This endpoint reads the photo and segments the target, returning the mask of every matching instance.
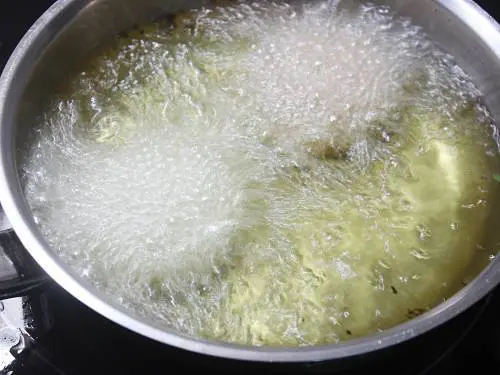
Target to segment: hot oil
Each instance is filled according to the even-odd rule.
[[[25,193],[44,236],[64,260],[87,279],[133,313],[188,334],[253,345],[300,346],[334,342],[383,330],[420,314],[452,294],[465,278],[496,253],[496,238],[490,230],[499,188],[491,177],[500,170],[497,146],[487,112],[480,102],[480,93],[452,58],[438,50],[418,27],[392,13],[388,7],[335,1],[316,1],[308,3],[242,3],[187,12],[140,28],[120,37],[107,52],[94,58],[70,82],[66,93],[56,96],[39,125],[29,158],[23,167]]]

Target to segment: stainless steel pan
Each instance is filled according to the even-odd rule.
[[[408,340],[444,323],[474,304],[500,283],[500,258],[495,259],[478,277],[447,301],[419,317],[379,334],[334,345],[291,349],[271,349],[239,346],[193,338],[157,326],[152,322],[133,316],[114,305],[101,293],[77,277],[50,248],[36,227],[22,192],[17,166],[27,142],[28,129],[33,122],[48,88],[54,80],[67,72],[90,51],[115,34],[141,21],[164,13],[201,5],[204,1],[186,0],[59,0],[34,24],[21,41],[11,57],[0,79],[0,195],[1,203],[20,241],[47,274],[79,300],[107,318],[133,331],[163,343],[196,352],[227,358],[257,361],[281,362],[316,361],[349,357],[379,350]],[[486,102],[495,118],[500,119],[500,26],[471,0],[386,0],[387,3],[422,26],[446,50],[454,55],[484,93]]]

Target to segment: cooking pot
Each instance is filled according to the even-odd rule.
[[[72,272],[48,245],[38,229],[23,194],[18,167],[29,140],[29,130],[41,110],[44,97],[54,81],[62,79],[90,52],[118,33],[139,23],[165,14],[203,5],[206,0],[59,0],[41,16],[25,35],[10,58],[0,79],[0,202],[23,246],[46,272],[51,277],[71,294],[97,312],[124,327],[165,344],[190,351],[231,359],[272,362],[318,361],[344,358],[381,350],[420,335],[446,322],[470,307],[500,283],[500,259],[496,258],[475,279],[453,296],[431,310],[412,320],[377,334],[336,344],[303,348],[263,348],[235,345],[191,337],[169,330],[130,314]],[[500,118],[500,26],[486,13],[471,0],[384,0],[388,5],[424,28],[444,50],[451,53],[484,93],[484,99],[494,118]]]

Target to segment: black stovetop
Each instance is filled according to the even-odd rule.
[[[22,342],[12,347],[10,331],[0,320],[0,374],[25,375],[39,374],[56,375],[105,374],[179,373],[189,371],[215,371],[244,373],[273,372],[336,373],[353,375],[370,373],[389,375],[454,375],[471,374],[487,367],[492,374],[500,374],[500,287],[468,311],[441,327],[409,342],[373,356],[366,356],[345,361],[313,364],[278,365],[246,363],[211,358],[165,346],[124,329],[92,311],[68,294],[54,282],[49,282],[17,299],[4,300],[0,302],[0,318],[5,319],[6,307],[18,304],[23,316],[19,324],[24,324]],[[54,0],[20,0],[15,3],[0,0],[0,69],[25,31]],[[500,11],[495,15],[494,0],[478,2],[493,15],[500,17]],[[11,316],[7,319],[12,327],[16,319]]]

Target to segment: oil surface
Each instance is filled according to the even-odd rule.
[[[71,267],[131,312],[187,334],[252,345],[301,346],[335,342],[385,329],[420,314],[449,295],[475,257],[492,258],[495,252],[482,243],[496,184],[491,177],[499,168],[498,151],[486,109],[479,104],[480,94],[452,57],[439,51],[420,29],[383,6],[337,1],[315,1],[307,3],[237,2],[226,6],[194,10],[145,26],[120,37],[107,52],[93,58],[71,82],[65,95],[54,97],[36,130],[37,136],[23,169],[25,192],[39,226],[49,242]]]

